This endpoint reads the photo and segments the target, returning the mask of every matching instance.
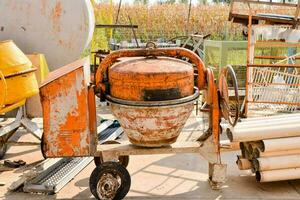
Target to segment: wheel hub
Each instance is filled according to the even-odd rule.
[[[116,194],[119,187],[120,187],[120,182],[119,184],[118,178],[109,173],[107,173],[102,176],[97,185],[97,192],[100,199],[111,200],[115,197],[115,193]]]

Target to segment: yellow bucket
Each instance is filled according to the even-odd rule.
[[[11,105],[18,104],[21,102],[25,102],[25,99],[39,93],[39,90],[37,81],[34,72],[36,69],[32,68],[32,64],[28,58],[24,54],[10,39],[6,41],[0,42],[0,104],[0,112],[3,112],[3,110],[8,110],[4,107],[15,107]]]

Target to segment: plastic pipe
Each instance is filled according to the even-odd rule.
[[[230,128],[226,130],[227,135],[230,140],[230,141],[237,142],[255,141],[267,139],[286,137],[300,136],[300,123],[293,123],[295,124],[277,125],[272,125],[270,126],[267,124],[263,127],[241,128],[239,129]]]
[[[257,171],[256,174],[256,180],[259,182],[269,182],[276,181],[289,180],[300,179],[300,168],[292,168],[288,169],[282,169],[278,170],[262,171],[263,172]]]

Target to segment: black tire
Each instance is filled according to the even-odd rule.
[[[42,137],[40,143],[41,152],[44,159],[47,159],[47,157],[44,151],[44,134],[42,134]]]
[[[7,144],[3,141],[2,141],[0,137],[0,159],[1,159],[5,156],[7,149]]]
[[[125,167],[116,162],[105,162],[95,168],[92,173],[90,177],[89,184],[91,193],[93,194],[95,198],[99,200],[106,199],[120,200],[124,198],[127,194],[129,191],[131,184],[131,179],[129,174]],[[106,195],[105,193],[101,193],[100,189],[98,192],[98,187],[104,189],[102,190],[108,191],[112,188],[116,190],[116,192],[110,193]],[[119,185],[118,188],[113,188],[111,179],[112,180],[116,182],[117,180]],[[113,177],[112,179],[106,178],[108,177]],[[104,198],[102,196],[103,194]]]

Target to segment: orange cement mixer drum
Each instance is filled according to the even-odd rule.
[[[113,97],[125,100],[138,101],[158,101],[178,99],[192,95],[194,92],[194,71],[192,65],[186,62],[177,59],[164,57],[160,57],[158,58],[133,58],[117,63],[110,68],[108,73],[110,88],[110,95]]]

